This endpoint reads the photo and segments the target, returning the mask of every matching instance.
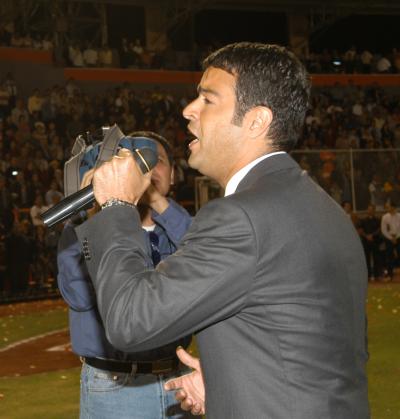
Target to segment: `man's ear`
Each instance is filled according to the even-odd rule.
[[[249,138],[266,138],[267,134],[273,119],[273,115],[271,109],[265,106],[258,106],[253,108],[246,113],[245,117],[248,128]]]

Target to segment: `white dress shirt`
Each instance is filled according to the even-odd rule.
[[[381,229],[382,233],[388,240],[392,240],[393,238],[397,238],[396,239],[400,237],[400,213],[397,212],[393,214],[387,213],[382,216],[381,223]]]
[[[287,154],[283,151],[279,151],[277,152],[273,152],[262,156],[251,162],[245,166],[233,175],[228,182],[226,186],[224,196],[228,196],[236,192],[237,187],[240,182],[253,167],[263,160],[272,156],[280,154]]]

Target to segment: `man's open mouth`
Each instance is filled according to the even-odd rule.
[[[188,148],[190,149],[192,145],[200,141],[199,140],[191,131],[188,131]]]

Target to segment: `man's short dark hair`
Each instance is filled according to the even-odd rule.
[[[173,165],[174,161],[173,150],[171,145],[169,141],[164,137],[154,132],[150,131],[136,131],[129,133],[129,136],[134,137],[146,137],[154,140],[161,144],[165,150],[169,161],[171,166]]]
[[[292,52],[281,46],[257,43],[242,42],[228,45],[216,51],[207,57],[202,64],[204,70],[210,67],[218,68],[228,72],[236,77],[236,107],[233,124],[240,125],[245,114],[255,106],[265,106],[270,108],[273,114],[273,119],[267,136],[272,140],[272,145],[275,150],[284,150],[288,151],[294,147],[298,139],[309,104],[310,88],[310,81],[305,68]]]

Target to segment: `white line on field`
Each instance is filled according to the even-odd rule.
[[[69,350],[70,348],[70,342],[67,342],[67,343],[51,347],[47,349],[44,350],[47,352],[64,352]]]
[[[41,338],[45,337],[62,332],[69,330],[67,329],[69,328],[64,328],[62,329],[61,329],[46,333],[38,335],[25,339],[15,342],[5,347],[0,349],[0,353],[24,344],[32,342]]]

